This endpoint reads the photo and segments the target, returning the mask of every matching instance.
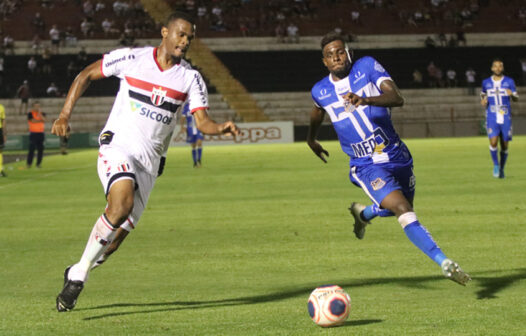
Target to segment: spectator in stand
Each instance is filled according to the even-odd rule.
[[[447,38],[445,34],[443,33],[445,32],[441,32],[438,36],[438,40],[440,44],[441,47],[446,47],[447,45]]]
[[[42,44],[42,42],[40,37],[37,33],[36,35],[34,35],[32,42],[32,46],[33,54],[39,54],[41,50]]]
[[[412,74],[413,80],[413,84],[417,87],[422,87],[423,85],[423,76],[421,72],[417,69],[415,69]]]
[[[450,87],[456,87],[457,85],[456,71],[454,69],[450,68],[446,71],[446,78],[447,86]]]
[[[360,13],[357,9],[353,9],[351,12],[351,23],[354,24],[358,25],[362,25],[362,23],[360,17]]]
[[[77,38],[71,26],[69,26],[66,28],[65,35],[65,45],[69,47],[75,47],[77,44]]]
[[[251,20],[247,17],[239,17],[238,21],[240,33],[241,33],[241,36],[246,37],[249,35],[249,31],[248,22]]]
[[[76,60],[78,67],[83,68],[88,65],[88,58],[87,53],[85,47],[82,46],[79,51],[77,55],[77,59]]]
[[[68,64],[67,68],[66,68],[68,79],[72,79],[79,73],[78,68],[75,63],[75,61],[70,61]]]
[[[19,114],[22,115],[28,108],[28,103],[29,99],[31,96],[31,92],[28,80],[24,80],[23,84],[18,88],[16,96],[21,99],[21,103],[19,107]]]
[[[3,48],[6,55],[8,54],[13,55],[14,55],[14,45],[15,43],[13,37],[12,37],[8,34],[4,37],[3,42]]]
[[[51,42],[52,53],[57,54],[59,53],[60,37],[60,32],[56,24],[53,24],[51,30],[50,28],[49,34]]]
[[[38,34],[43,33],[45,30],[45,23],[42,17],[41,16],[40,12],[36,12],[35,15],[31,21],[32,26],[33,25],[35,33]]]
[[[93,18],[94,14],[94,8],[93,3],[89,0],[85,0],[82,5],[83,9],[83,12],[86,17]]]
[[[202,3],[198,6],[197,11],[197,18],[199,22],[201,22],[207,19],[208,19],[208,10],[205,4],[203,3]]]
[[[461,42],[463,46],[465,46],[467,45],[467,41],[466,40],[464,31],[460,30],[456,32],[456,36],[457,44],[458,45],[460,46]]]
[[[32,76],[36,75],[37,71],[37,67],[38,65],[35,57],[33,56],[31,56],[27,63],[27,67],[29,71],[29,74]]]
[[[436,45],[435,41],[431,36],[427,36],[427,37],[424,42],[426,47],[426,48],[430,49],[434,49]]]
[[[428,80],[429,87],[436,87],[438,86],[437,75],[438,69],[432,60],[427,66]]]
[[[275,35],[278,43],[284,43],[285,41],[285,30],[282,23],[280,22],[279,22],[276,27],[275,30]]]
[[[453,48],[458,46],[457,40],[456,39],[454,35],[452,35],[454,34],[450,35],[450,37],[448,41],[448,47],[452,47]]]
[[[475,95],[475,94],[476,73],[470,66],[465,73],[466,81],[469,95]]]
[[[104,36],[107,37],[108,37],[111,31],[112,27],[112,22],[107,18],[106,18],[102,21],[101,25],[103,33],[104,31]]]
[[[96,4],[95,7],[95,11],[96,13],[101,11],[105,9],[106,7],[105,3],[103,1],[99,0]]]
[[[287,28],[287,41],[290,43],[299,43],[299,28],[292,22],[290,22]]]
[[[87,17],[83,19],[80,25],[80,29],[82,33],[85,38],[93,36],[93,24]]]
[[[51,82],[47,89],[46,88],[46,93],[48,97],[60,97],[60,92],[58,88],[54,82]]]
[[[52,55],[51,51],[49,47],[46,47],[43,52],[42,55],[42,71],[44,75],[50,75],[52,72],[51,59]]]

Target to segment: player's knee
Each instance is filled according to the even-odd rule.
[[[396,217],[399,217],[404,214],[410,212],[414,211],[413,210],[411,206],[408,202],[400,202],[392,207],[390,210],[394,213]]]
[[[128,218],[131,213],[133,209],[133,196],[129,197],[125,197],[116,202],[112,202],[108,204],[108,208],[106,210],[106,214],[114,226],[119,226]]]

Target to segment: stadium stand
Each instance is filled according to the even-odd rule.
[[[428,0],[378,1],[362,1],[316,0],[308,1],[276,0],[218,1],[169,0],[167,5],[195,13],[198,18],[198,40],[193,46],[189,55],[194,65],[208,64],[208,68],[201,69],[211,92],[211,112],[216,120],[293,120],[297,126],[305,127],[312,104],[308,92],[313,84],[327,73],[320,60],[319,42],[322,34],[337,28],[349,37],[356,56],[371,55],[384,64],[403,91],[407,101],[403,108],[393,110],[393,119],[403,136],[465,135],[465,130],[478,135],[482,113],[477,104],[477,97],[468,95],[465,88],[464,72],[471,66],[477,73],[476,84],[489,75],[489,64],[495,56],[503,58],[507,73],[518,81],[522,76],[519,59],[526,58],[524,46],[526,25],[519,17],[519,11],[526,5],[526,1],[448,1],[435,8]],[[165,13],[167,7],[151,8],[165,2],[153,1],[64,1],[13,0],[2,2],[0,8],[2,36],[11,35],[15,40],[14,55],[3,55],[4,69],[0,98],[12,98],[18,86],[26,79],[30,80],[33,96],[40,99],[51,116],[58,114],[63,98],[48,98],[45,92],[50,82],[55,82],[61,92],[65,93],[76,71],[100,57],[103,53],[123,45],[145,45],[159,42],[159,24],[147,16],[145,11]],[[97,132],[104,122],[118,84],[117,80],[106,79],[89,88],[79,107],[78,119],[73,121],[75,132]],[[456,70],[459,88],[446,88],[445,82],[429,90],[426,66],[432,61],[445,72],[450,68]],[[276,24],[293,22],[300,28],[300,43],[278,43],[275,34]],[[54,23],[61,31],[61,41],[58,53],[45,57],[43,51],[50,46],[48,30]],[[11,115],[9,134],[25,133],[25,117]],[[443,33],[449,38],[465,37],[467,45],[441,47],[438,33]],[[446,125],[439,130],[434,128],[435,124],[468,121],[475,126],[446,130]],[[27,63],[31,56],[36,56],[38,66],[35,74],[28,73]],[[8,111],[17,111],[18,99],[3,100]],[[423,74],[423,85],[414,84],[412,74],[416,68]],[[87,17],[93,30],[84,35],[79,24]],[[113,24],[113,31],[104,33],[102,23],[107,17]],[[424,43],[428,35],[436,40],[436,48],[426,48]],[[46,28],[38,30],[34,20],[38,12]],[[520,118],[524,112],[524,102],[519,102],[514,109]],[[41,34],[41,48],[34,48],[33,36]],[[351,17],[352,10],[360,12],[360,19],[354,22]],[[423,19],[415,19],[415,12],[421,12]],[[129,9],[115,10],[116,3]],[[335,12],[342,13],[340,19],[334,20]],[[525,129],[517,122],[516,132]],[[50,66],[51,72],[43,69],[45,63]],[[412,127],[420,122],[426,127]],[[65,40],[69,35],[77,40]],[[79,56],[82,47],[86,55]],[[15,26],[14,22],[28,23]],[[495,16],[506,20],[494,20]],[[260,109],[257,113],[246,113]]]

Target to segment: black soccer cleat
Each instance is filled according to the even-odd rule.
[[[68,279],[68,274],[71,267],[70,265],[64,272],[64,286],[61,292],[56,299],[56,307],[58,312],[65,312],[73,309],[76,305],[77,299],[81,292],[85,284],[81,281],[73,281]]]

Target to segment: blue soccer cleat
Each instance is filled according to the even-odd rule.
[[[494,165],[493,172],[493,177],[498,178],[500,177],[500,169],[499,165]]]

